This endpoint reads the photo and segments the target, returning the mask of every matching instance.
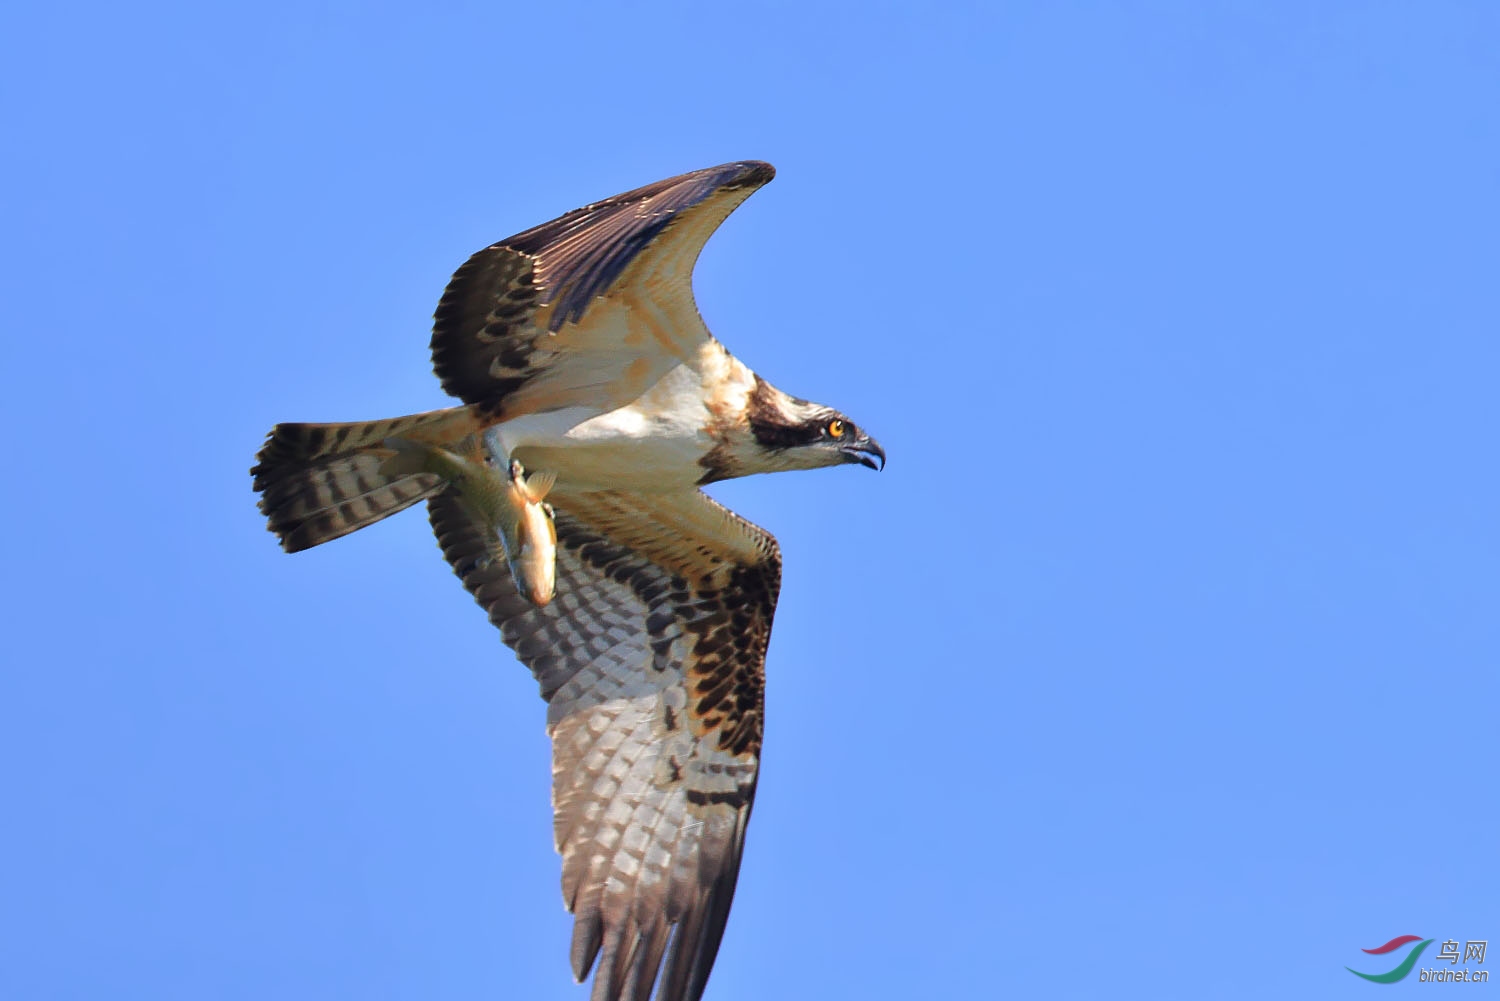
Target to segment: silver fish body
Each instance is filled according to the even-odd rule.
[[[556,478],[533,476],[528,479],[520,463],[511,459],[509,474],[509,496],[518,514],[513,523],[505,523],[510,529],[510,535],[501,530],[513,578],[519,590],[535,605],[544,606],[554,597],[556,582],[556,530],[553,509],[544,499]]]
[[[383,445],[396,453],[383,464],[383,473],[392,474],[425,472],[439,475],[457,488],[461,501],[474,518],[492,529],[491,558],[506,560],[518,591],[536,606],[546,606],[556,594],[556,532],[552,508],[543,500],[555,482],[555,476],[544,472],[528,477],[520,463],[512,459],[506,471],[497,470],[476,449],[471,456],[412,439],[390,438]]]

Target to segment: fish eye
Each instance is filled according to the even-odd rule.
[[[832,419],[826,426],[826,433],[832,438],[837,439],[843,437],[847,429],[845,422],[839,419]]]

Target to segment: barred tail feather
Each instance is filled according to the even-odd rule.
[[[396,513],[439,492],[445,482],[435,473],[394,473],[381,467],[393,452],[382,443],[388,438],[402,436],[425,441],[444,441],[467,434],[471,419],[462,407],[380,421],[323,424],[285,423],[274,426],[251,471],[254,489],[262,495],[258,505],[286,552],[296,552],[330,541]]]

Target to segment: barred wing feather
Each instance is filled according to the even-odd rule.
[[[455,272],[435,311],[431,348],[435,371],[447,392],[499,419],[567,407],[592,407],[603,413],[629,401],[712,338],[697,312],[692,291],[692,269],[705,243],[734,208],[775,175],[771,165],[750,160],[700,170],[661,181],[591,204],[478,251]]]
[[[697,491],[644,498],[622,492],[557,495],[558,596],[540,609],[517,594],[506,566],[488,560],[491,529],[473,522],[451,492],[430,499],[430,517],[446,558],[541,686],[552,744],[555,845],[562,857],[564,902],[576,918],[570,960],[580,982],[595,967],[592,1001],[646,1001],[659,978],[661,1001],[695,1001],[702,993],[728,918],[754,795],[762,726],[763,665],[779,586],[781,556],[773,538]]]

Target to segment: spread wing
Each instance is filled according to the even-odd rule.
[[[780,554],[774,538],[697,491],[646,497],[616,492],[556,495],[559,583],[554,601],[539,609],[518,596],[505,564],[487,561],[493,530],[472,521],[450,491],[429,500],[430,516],[444,554],[510,646],[535,675],[548,705],[548,730],[553,743],[554,844],[562,857],[564,899],[575,920],[570,961],[580,982],[597,960],[592,1001],[646,1001],[660,973],[660,1001],[696,1001],[702,994],[727,921],[754,794],[762,729],[763,666],[780,582]]]
[[[455,272],[436,310],[431,347],[435,371],[447,392],[491,412],[498,419],[571,406],[586,406],[604,413],[634,399],[672,367],[693,355],[710,337],[698,314],[691,288],[692,269],[705,242],[734,208],[775,175],[770,164],[748,161],[709,168],[660,181],[579,209],[479,251]]]

